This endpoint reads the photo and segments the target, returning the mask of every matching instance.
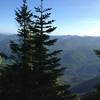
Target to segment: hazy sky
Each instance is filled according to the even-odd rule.
[[[45,7],[52,7],[52,17],[50,17],[56,20],[55,25],[58,27],[56,31],[52,34],[57,35],[85,35],[100,36],[100,0],[44,0],[44,3]],[[15,18],[15,14],[14,10],[21,5],[22,1],[23,0],[1,0],[0,3],[0,33],[17,33],[17,23],[14,18]],[[39,0],[28,0],[29,2],[29,8],[33,10],[34,13],[34,6],[40,5],[39,4]]]

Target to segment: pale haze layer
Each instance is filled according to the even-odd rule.
[[[54,25],[58,27],[54,33],[51,34],[54,35],[78,35],[85,36],[83,35],[94,36],[100,36],[100,0],[44,0],[44,5],[45,7],[49,7],[53,8],[51,12],[52,14],[51,19],[55,19],[56,20],[54,24]],[[0,33],[17,33],[18,24],[17,23],[15,20],[15,12],[16,8],[20,7],[22,0],[1,0],[0,3]],[[39,5],[40,1],[41,0],[28,0],[29,10],[30,8],[33,12],[34,15],[34,6],[35,6]]]

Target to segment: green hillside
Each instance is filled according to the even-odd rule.
[[[67,68],[65,72],[64,71],[65,75],[60,79],[61,82],[70,83],[71,83],[72,86],[74,86],[90,79],[93,78],[99,74],[100,66],[100,59],[95,55],[94,50],[95,49],[100,49],[100,38],[98,37],[88,37],[72,36],[51,36],[51,38],[56,38],[54,37],[58,38],[58,41],[54,47],[50,49],[56,48],[59,49],[63,49],[63,51],[60,56],[61,56],[62,60],[61,59],[61,64],[62,66]],[[9,44],[9,40],[13,40],[17,41],[17,39],[16,35],[1,35],[0,40],[0,50],[4,52],[9,55],[10,53]]]

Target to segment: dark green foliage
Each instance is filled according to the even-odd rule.
[[[94,50],[94,51],[99,58],[100,56],[100,50]]]
[[[59,81],[58,83],[57,78],[60,78],[61,75],[63,75],[63,72],[65,68],[61,68],[60,65],[60,58],[57,57],[57,55],[62,51],[60,50],[52,51],[52,52],[47,48],[51,46],[52,46],[56,43],[57,39],[50,39],[50,36],[47,34],[53,32],[56,28],[57,27],[52,27],[52,23],[55,21],[53,20],[48,21],[48,19],[50,16],[52,14],[47,12],[51,10],[51,8],[44,9],[43,6],[43,1],[41,1],[41,6],[39,7],[35,7],[35,12],[36,10],[37,15],[34,15],[34,27],[30,27],[31,31],[34,33],[35,33],[33,37],[34,37],[33,44],[34,44],[33,61],[33,66],[34,64],[33,70],[35,74],[36,72],[36,80],[37,82],[36,87],[39,87],[34,90],[36,98],[34,99],[38,100],[40,97],[40,100],[44,99],[45,100],[62,100],[67,99],[67,90],[68,86],[64,85],[59,85]],[[68,94],[70,94],[69,92]]]
[[[52,46],[56,43],[57,39],[50,39],[50,36],[47,34],[52,32],[57,28],[51,26],[54,21],[54,20],[47,21],[48,17],[49,18],[51,14],[46,12],[51,10],[51,8],[45,9],[43,9],[43,0],[41,0],[41,6],[36,8],[35,9],[38,14],[36,15],[34,15],[34,21],[32,21],[32,14],[29,10],[28,12],[27,4],[26,0],[23,0],[23,6],[22,5],[21,9],[17,9],[16,14],[16,19],[19,24],[18,37],[19,35],[19,42],[17,43],[11,41],[11,49],[13,54],[12,54],[10,58],[13,63],[12,65],[7,65],[9,66],[4,69],[6,70],[1,70],[0,85],[1,90],[0,97],[1,100],[69,100],[73,97],[70,94],[69,90],[66,89],[69,88],[69,85],[67,85],[59,84],[58,78],[63,75],[63,70],[64,72],[65,68],[60,67],[60,58],[57,57],[57,55],[63,50],[57,50],[51,51],[47,48],[50,46]]]
[[[16,42],[11,41],[11,49],[13,53],[15,53],[15,56],[14,54],[11,56],[15,61],[16,62],[22,64],[22,66],[26,67],[31,61],[31,55],[32,57],[31,51],[32,51],[31,47],[32,43],[31,44],[32,38],[31,39],[32,35],[30,32],[30,29],[29,28],[32,24],[33,23],[32,20],[32,15],[31,11],[28,11],[28,9],[27,5],[26,0],[23,0],[23,4],[21,8],[22,9],[16,9],[18,10],[14,12],[16,12],[16,20],[19,24],[18,34],[19,36],[19,43],[14,43]]]
[[[16,43],[12,41],[11,42],[10,46],[12,51],[12,54],[9,59],[13,62],[11,65],[7,65],[5,68],[0,70],[1,74],[0,81],[0,86],[1,90],[0,97],[1,100],[31,100],[30,97],[31,99],[32,92],[29,92],[33,90],[32,85],[33,80],[32,75],[33,77],[32,73],[31,68],[32,70],[32,63],[31,65],[32,59],[32,55],[31,50],[32,52],[31,45],[33,43],[29,43],[32,41],[32,35],[29,28],[32,24],[32,15],[31,11],[28,11],[27,4],[26,0],[23,0],[23,4],[21,8],[16,10],[16,19],[19,24],[19,28],[18,33],[19,39],[18,43]]]

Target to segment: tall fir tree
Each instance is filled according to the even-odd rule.
[[[12,51],[12,55],[10,57],[10,61],[13,63],[4,68],[4,70],[0,70],[1,74],[0,81],[0,89],[1,87],[0,98],[2,100],[30,100],[32,94],[31,92],[33,88],[31,86],[33,80],[30,79],[32,66],[31,61],[32,63],[32,52],[31,54],[32,48],[32,35],[29,28],[33,24],[32,19],[32,15],[31,11],[28,10],[27,1],[25,0],[23,0],[23,4],[20,8],[15,11],[16,15],[16,21],[17,21],[19,25],[18,34],[18,42],[11,41],[10,46]]]
[[[33,25],[32,19],[32,15],[31,11],[28,10],[27,1],[25,0],[23,0],[23,4],[21,8],[22,9],[18,9],[15,11],[16,15],[16,21],[18,22],[19,26],[18,33],[19,39],[19,43],[16,43],[12,41],[11,42],[10,46],[13,53],[13,55],[11,56],[16,63],[17,61],[17,65],[18,63],[25,68],[27,68],[31,62],[32,57],[30,56],[32,56],[31,52],[32,48],[31,50],[32,41],[31,43],[32,39],[32,33],[31,35],[29,27],[32,25]]]
[[[55,20],[48,20],[49,16],[50,18],[51,12],[50,14],[51,8],[43,8],[43,0],[41,0],[41,5],[39,7],[35,7],[36,15],[34,15],[34,26],[32,27],[30,27],[31,32],[34,33],[33,40],[34,47],[33,56],[33,71],[35,79],[33,94],[34,99],[37,100],[67,100],[68,98],[72,98],[67,90],[69,86],[67,85],[62,85],[56,80],[59,78],[63,75],[63,71],[66,69],[60,66],[60,57],[59,59],[58,54],[60,54],[62,50],[50,50],[50,46],[51,47],[56,44],[57,39],[52,39],[49,34],[55,30],[56,28],[57,27],[53,27],[52,24]]]

